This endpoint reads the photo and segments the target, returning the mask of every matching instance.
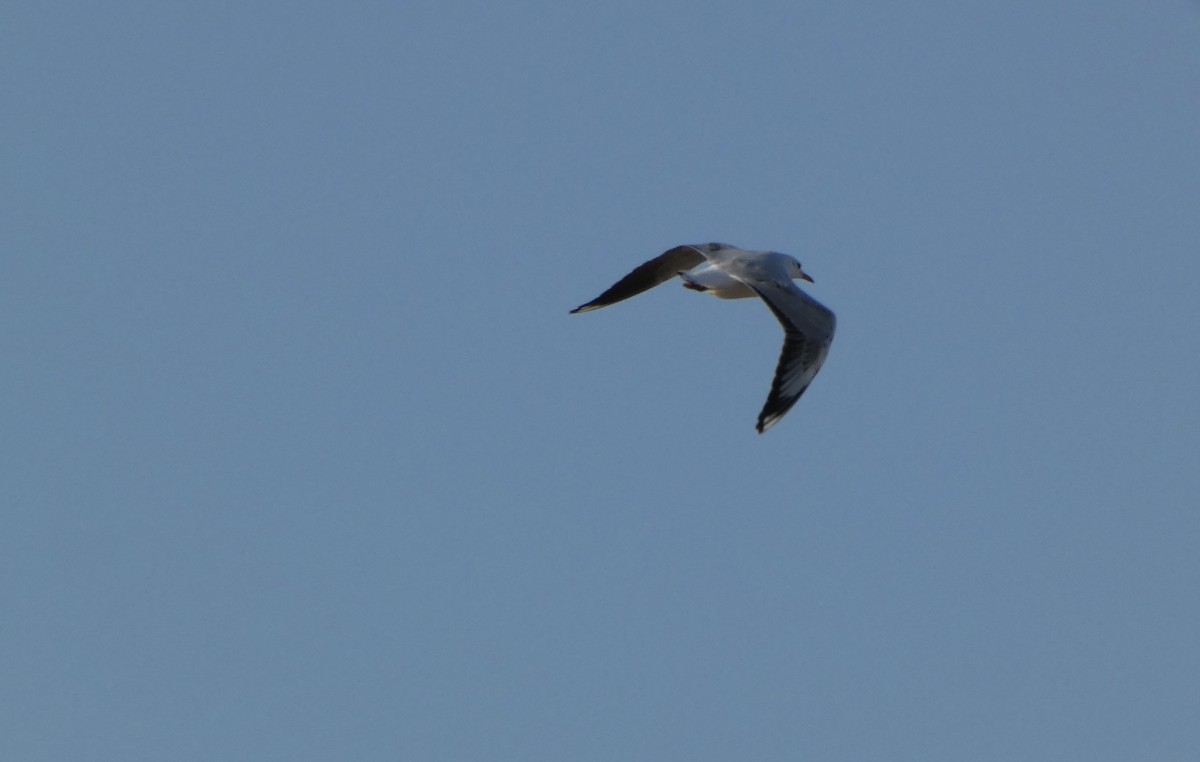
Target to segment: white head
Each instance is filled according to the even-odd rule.
[[[806,273],[803,270],[800,262],[793,257],[777,252],[770,252],[773,254],[778,254],[786,259],[786,266],[790,277],[794,279],[798,278],[811,283],[815,281]]]

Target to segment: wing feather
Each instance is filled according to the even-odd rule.
[[[640,265],[595,299],[572,310],[571,313],[584,312],[601,308],[629,298],[652,288],[674,277],[681,270],[688,270],[705,261],[705,256],[698,248],[688,245],[675,247]]]
[[[794,405],[810,384],[826,358],[836,326],[836,318],[832,312],[791,283],[783,284],[773,282],[769,284],[750,284],[771,310],[784,329],[784,341],[768,397],[759,415],[756,427],[760,434],[778,422]]]

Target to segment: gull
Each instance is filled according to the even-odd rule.
[[[599,309],[642,293],[678,275],[684,288],[726,299],[761,297],[784,328],[784,342],[768,397],[757,419],[756,429],[761,434],[778,422],[790,409],[808,387],[826,358],[836,326],[835,314],[796,286],[793,278],[814,282],[794,257],[782,253],[745,250],[722,243],[677,246],[640,265],[595,299],[572,310],[572,314]]]

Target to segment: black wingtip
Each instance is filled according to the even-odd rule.
[[[774,414],[764,409],[759,416],[756,425],[757,432],[761,435],[770,430],[782,419],[783,414]],[[788,412],[785,409],[784,413]]]

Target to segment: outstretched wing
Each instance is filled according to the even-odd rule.
[[[772,281],[768,283],[749,283],[775,315],[784,329],[784,342],[768,397],[759,415],[756,428],[760,434],[778,422],[793,406],[810,384],[827,356],[836,325],[834,313],[806,294],[789,281],[782,283]]]
[[[589,311],[613,304],[641,293],[668,280],[682,270],[688,270],[705,261],[705,256],[697,247],[685,245],[675,247],[640,265],[595,299],[572,310],[571,313]]]

